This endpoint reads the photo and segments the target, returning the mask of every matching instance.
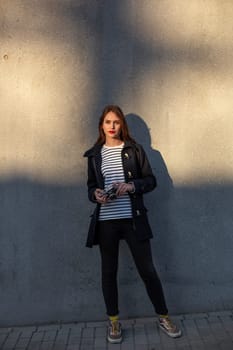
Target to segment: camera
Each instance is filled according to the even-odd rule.
[[[102,193],[107,197],[107,199],[113,200],[117,198],[116,191],[117,191],[117,187],[113,186],[110,187]]]

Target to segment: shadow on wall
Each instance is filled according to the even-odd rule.
[[[91,300],[98,300],[99,294],[99,270],[96,266],[97,257],[94,250],[87,255],[82,252],[85,246],[90,209],[88,203],[86,189],[83,183],[68,186],[45,184],[23,178],[13,178],[8,180],[0,182],[1,209],[0,214],[0,300],[1,307],[0,326],[11,325],[36,324],[48,322],[73,321],[84,319],[86,314],[88,319],[99,313],[100,300],[96,311],[94,305],[90,305],[93,309],[90,314],[86,311]]]
[[[100,262],[98,248],[84,249],[91,207],[88,203],[85,184],[78,184],[73,186],[47,185],[19,178],[1,182],[0,187],[1,206],[0,219],[0,280],[1,286],[0,293],[1,307],[0,326],[30,324],[61,321],[66,322],[105,319],[105,311],[100,284]],[[151,242],[157,267],[163,283],[170,311],[176,313],[205,311],[232,308],[233,302],[232,254],[233,242],[232,232],[233,220],[231,201],[233,193],[232,185],[225,186],[217,185],[203,185],[197,188],[183,187],[172,188],[168,174],[167,183],[170,188],[164,196],[155,191],[145,196],[146,204],[149,210],[149,217],[155,237]],[[120,308],[122,317],[153,315],[153,310],[141,281],[138,277],[128,250],[123,242],[120,259],[119,277],[120,285]],[[151,153],[146,149],[154,169],[159,158],[150,158],[155,152]],[[160,185],[160,177],[158,173],[158,190]],[[161,169],[167,169],[161,162]]]
[[[151,193],[145,195],[145,200],[150,210],[149,216],[151,216],[151,220],[156,217],[155,223],[153,220],[153,225],[155,229],[155,236],[161,232],[161,233],[170,231],[169,224],[169,216],[170,208],[169,204],[174,194],[174,188],[172,179],[169,174],[165,161],[159,151],[152,148],[151,145],[151,138],[150,131],[145,122],[141,117],[135,114],[128,114],[126,117],[129,128],[131,131],[132,135],[138,143],[142,144],[145,150],[151,165],[153,171],[156,177],[157,181],[157,188]]]
[[[150,131],[145,122],[141,117],[135,114],[129,114],[125,116],[131,133],[133,137],[137,142],[143,146],[150,161],[150,163],[155,174],[157,179],[158,186],[156,191],[156,195],[161,204],[169,200],[171,193],[173,189],[173,183],[164,160],[160,152],[156,150],[151,147],[151,138]]]
[[[157,187],[155,191],[145,195],[145,202],[149,212],[149,217],[154,233],[154,238],[151,242],[157,269],[161,277],[168,300],[168,305],[171,312],[195,312],[231,308],[233,304],[232,293],[233,289],[232,266],[233,259],[231,254],[233,246],[232,230],[233,224],[232,199],[233,189],[231,184],[222,185],[214,184],[204,184],[194,187],[181,186],[175,187],[173,183],[162,155],[151,147],[150,131],[142,118],[134,114],[129,114],[126,118],[133,137],[144,147],[157,179]],[[129,289],[121,294],[127,296],[127,301],[122,296],[122,303],[129,313],[134,315],[134,310],[128,302],[135,294],[137,302],[134,308],[140,307],[141,299],[146,300],[147,298],[139,280],[136,280],[132,262],[125,245],[122,257],[121,266],[123,277],[120,277],[123,283]],[[144,314],[151,313],[151,305],[145,301],[144,307]],[[137,284],[138,288],[129,283],[130,279]]]
[[[113,100],[130,109],[142,92],[138,88],[151,72],[158,77],[158,82],[150,81],[151,100],[158,99],[157,88],[164,88],[163,81],[169,83],[170,66],[177,73],[177,67],[193,65],[198,68],[209,65],[205,42],[191,48],[189,41],[167,42],[153,38],[153,45],[141,34],[140,5],[135,12],[134,2],[128,2],[125,10],[116,1],[91,3],[87,2],[80,4],[73,0],[67,2],[60,0],[24,4],[16,17],[15,4],[5,3],[4,8],[10,6],[11,15],[4,26],[4,34],[19,53],[12,61],[12,67],[17,70],[17,82],[12,78],[16,89],[18,82],[27,82],[25,91],[32,91],[36,102],[41,95],[40,105],[44,106],[45,114],[33,104],[34,100],[24,92],[24,83],[16,94],[15,100],[18,105],[18,92],[22,93],[25,111],[33,120],[42,115],[54,119],[55,114],[60,121],[59,103],[55,110],[50,108],[51,100],[56,107],[56,102],[64,102],[71,108],[64,108],[64,123],[67,127],[67,136],[73,129],[73,121],[79,120],[78,128],[83,131],[78,139],[76,134],[63,148],[67,151],[66,157],[70,156],[70,145],[74,145],[74,155],[81,145],[88,148],[87,141],[96,135],[97,126],[96,111]],[[12,177],[0,181],[0,284],[0,326],[30,324],[46,322],[96,320],[105,318],[105,311],[100,288],[98,249],[84,250],[90,211],[94,208],[88,202],[84,182],[73,185],[49,185],[23,177]],[[209,183],[194,187],[180,186],[175,189],[160,151],[152,149],[149,129],[139,116],[130,113],[127,118],[134,137],[144,146],[158,181],[158,188],[146,196],[145,200],[155,237],[152,243],[155,258],[172,312],[193,312],[233,308],[233,294],[232,259],[233,243],[232,182],[223,184]],[[121,287],[121,309],[123,317],[153,315],[152,308],[125,247],[122,251],[119,275]],[[41,132],[48,127],[40,118],[35,124],[34,144],[38,144],[38,151],[41,152]],[[37,87],[29,68],[35,68],[36,78],[42,74],[41,87]],[[138,99],[136,110],[140,110],[143,99]],[[58,71],[59,89],[53,79]],[[12,129],[17,129],[22,139],[19,127],[14,123]],[[17,117],[22,127],[21,116],[17,109]],[[26,60],[28,49],[32,50],[30,58]],[[151,33],[163,33],[159,27]],[[213,59],[212,69],[219,68]],[[48,149],[53,149],[55,145],[48,143]],[[28,139],[33,135],[26,129]],[[17,142],[11,153],[17,151]],[[60,156],[60,147],[54,149]],[[21,52],[22,41],[26,48]],[[38,53],[43,47],[41,58]],[[10,95],[15,92],[9,87]],[[33,58],[38,58],[36,66]],[[4,63],[10,64],[11,58]],[[212,50],[214,60],[216,52]],[[32,42],[32,49],[27,45]]]

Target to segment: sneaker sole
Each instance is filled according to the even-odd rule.
[[[170,337],[174,338],[178,338],[182,336],[182,332],[180,330],[179,332],[174,334],[172,333],[167,332],[160,324],[159,327],[159,328]]]
[[[114,344],[121,343],[122,341],[122,337],[118,339],[113,339],[109,337],[107,337],[108,342]]]

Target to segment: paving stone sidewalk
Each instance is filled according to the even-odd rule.
[[[0,328],[0,349],[3,350],[174,350],[233,350],[233,311],[224,311],[220,312],[182,315],[171,317],[181,327],[183,334],[182,338],[172,339],[159,330],[156,318],[140,318],[121,321],[124,331],[123,335],[124,339],[122,344],[108,344],[106,341],[106,322],[93,322],[62,324],[45,325],[25,327]]]

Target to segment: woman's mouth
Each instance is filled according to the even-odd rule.
[[[110,130],[109,132],[110,134],[114,134],[117,133],[113,130]]]

